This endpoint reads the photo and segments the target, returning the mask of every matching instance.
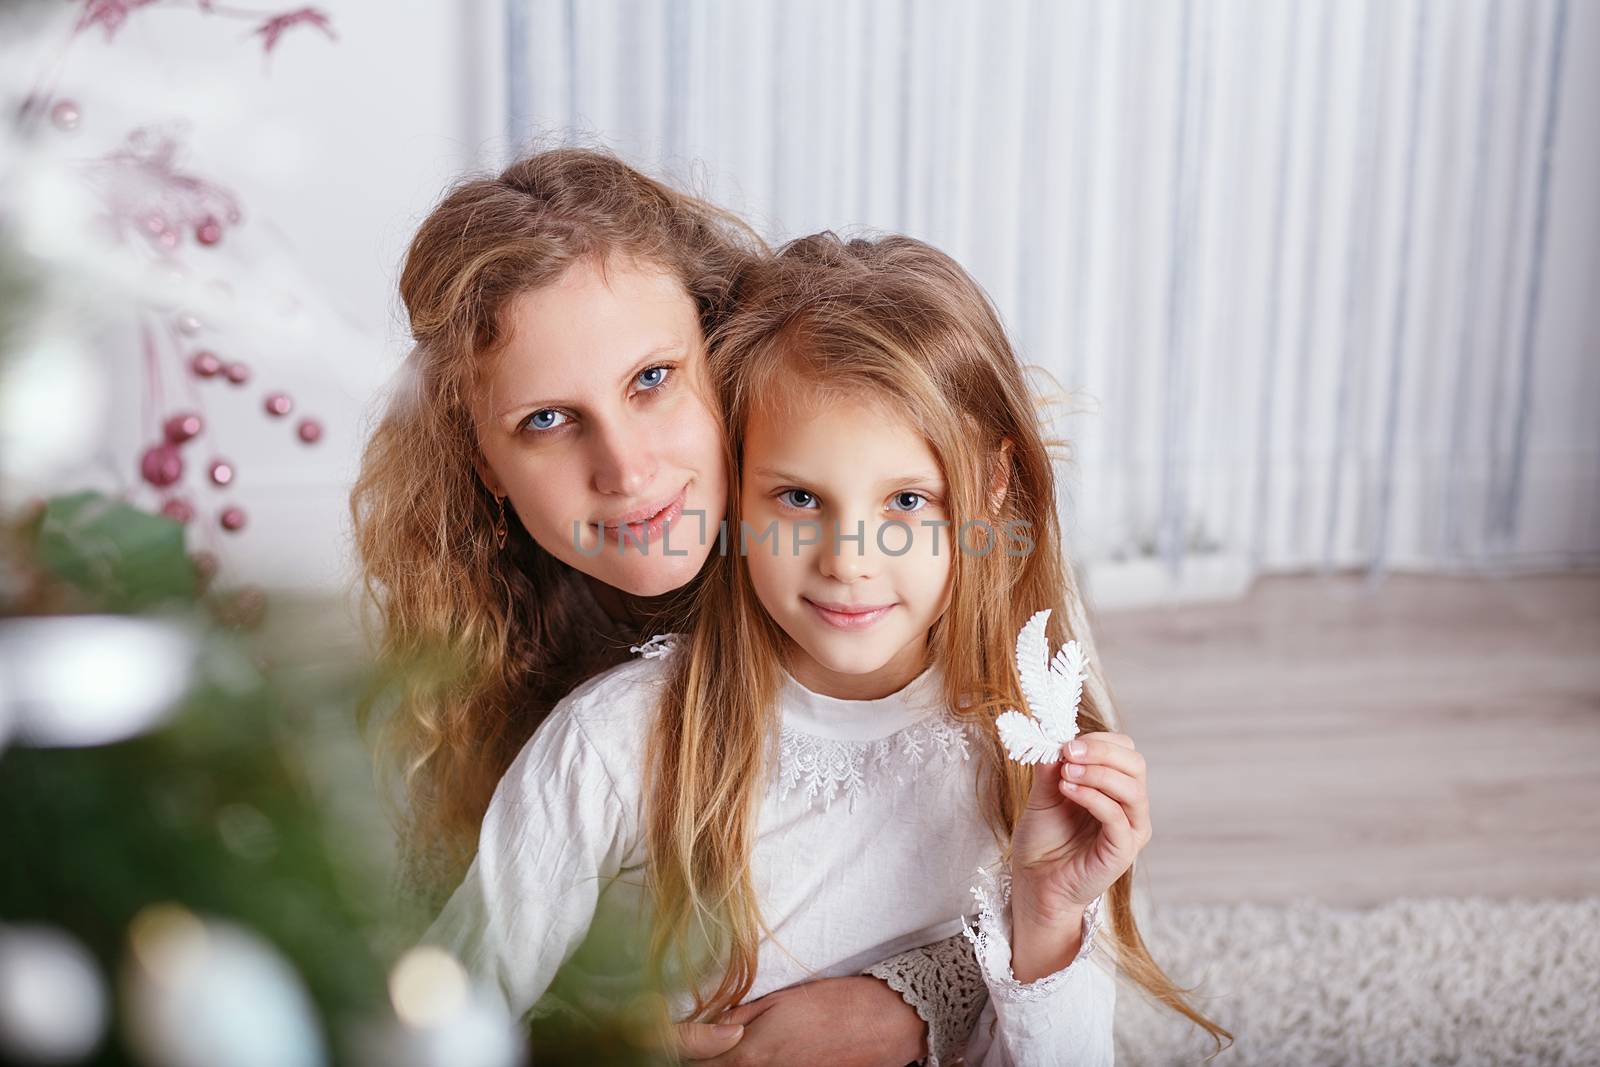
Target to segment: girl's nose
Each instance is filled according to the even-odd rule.
[[[818,565],[822,575],[847,584],[874,576],[877,566],[877,557],[872,542],[873,534],[866,524],[841,523],[839,527],[830,530],[824,535],[823,542],[818,548]]]

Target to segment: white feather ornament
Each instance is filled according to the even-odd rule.
[[[1051,610],[1045,609],[1032,616],[1019,632],[1016,647],[1016,665],[1028,713],[1009,708],[997,717],[997,728],[1010,758],[1021,764],[1053,763],[1059,760],[1061,746],[1077,735],[1077,709],[1081,698],[1086,669],[1085,655],[1076,640],[1068,641],[1051,659],[1046,626]]]

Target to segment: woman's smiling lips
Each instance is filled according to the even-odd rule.
[[[664,528],[681,516],[686,500],[687,482],[672,499],[663,504],[652,505],[624,514],[599,525],[603,539],[622,545],[626,544],[643,545],[661,540]]]
[[[819,616],[830,625],[842,630],[858,630],[870,627],[890,612],[897,605],[893,603],[882,605],[850,605],[828,602],[818,602],[806,597],[801,597]]]

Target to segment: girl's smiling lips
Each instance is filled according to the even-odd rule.
[[[662,503],[645,506],[604,521],[598,524],[603,539],[610,539],[622,543],[625,529],[628,539],[636,543],[659,540],[664,526],[680,517],[686,500],[687,482],[673,497]]]
[[[818,602],[806,597],[801,597],[823,621],[839,629],[850,630],[860,630],[871,626],[889,613],[896,605],[892,603],[880,605],[851,605],[832,602]]]

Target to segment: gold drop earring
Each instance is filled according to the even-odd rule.
[[[507,540],[508,530],[504,504],[505,497],[496,495],[498,513],[494,528],[497,545],[497,550],[503,550]]]

